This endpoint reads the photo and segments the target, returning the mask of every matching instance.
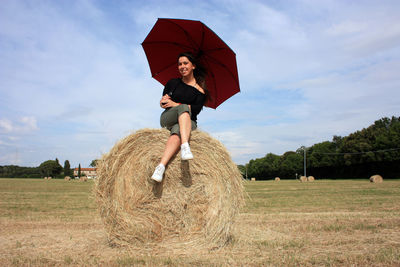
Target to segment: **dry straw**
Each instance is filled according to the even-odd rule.
[[[242,177],[237,167],[232,161],[228,153],[222,144],[205,133],[197,130],[192,133],[190,145],[195,158],[190,161],[181,161],[179,152],[170,162],[166,169],[162,184],[148,181],[159,162],[166,142],[169,136],[169,131],[162,129],[144,129],[136,132],[119,141],[97,164],[96,198],[102,219],[103,219],[110,243],[116,245],[126,245],[142,249],[158,247],[179,250],[184,250],[190,247],[203,248],[213,248],[223,246],[229,240],[234,217],[238,212],[244,201]]]
[[[280,178],[279,177],[275,177],[275,181],[280,181]]]
[[[383,181],[383,180],[382,176],[378,175],[374,175],[370,177],[370,182],[375,183],[382,183]]]
[[[65,175],[64,180],[69,181],[71,180],[71,177],[70,176],[66,176]]]
[[[305,176],[300,176],[300,182],[307,182],[307,177]]]
[[[307,179],[308,182],[314,182],[315,180],[316,179],[312,176],[308,176]]]
[[[87,182],[88,180],[89,179],[85,176],[83,176],[79,178],[79,181],[83,182]]]

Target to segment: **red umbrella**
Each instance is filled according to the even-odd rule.
[[[191,52],[207,70],[206,85],[210,95],[208,102],[205,105],[214,109],[227,99],[240,91],[236,60],[236,55],[216,34],[200,21],[177,19],[158,19],[152,29],[143,42],[142,45],[149,63],[152,77],[164,85],[171,79],[179,77],[177,65],[177,56],[183,52]]]

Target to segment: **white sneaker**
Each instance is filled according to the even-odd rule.
[[[184,160],[189,160],[193,159],[193,155],[191,151],[188,143],[187,142],[181,145],[181,159]]]
[[[159,164],[156,168],[151,178],[152,179],[157,182],[161,182],[163,178],[163,175],[165,170],[165,166],[161,164]]]

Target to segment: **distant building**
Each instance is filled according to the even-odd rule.
[[[95,179],[96,177],[96,168],[81,168],[81,175],[83,175],[87,177],[89,179]],[[78,175],[79,168],[75,168],[74,171],[74,176],[77,177]]]

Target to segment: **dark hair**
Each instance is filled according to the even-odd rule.
[[[204,66],[202,66],[198,59],[194,57],[194,55],[190,52],[184,52],[179,54],[177,60],[179,61],[180,56],[181,57],[186,57],[195,67],[193,74],[196,81],[203,89],[205,93],[205,103],[210,100],[210,97],[209,92],[206,85],[206,80],[207,72]]]
[[[190,62],[196,67],[193,72],[195,78],[197,83],[205,90],[206,90],[206,80],[207,72],[205,68],[201,64],[198,59],[195,58],[192,53],[188,52],[180,53],[177,59],[179,60],[180,57],[187,57]]]

